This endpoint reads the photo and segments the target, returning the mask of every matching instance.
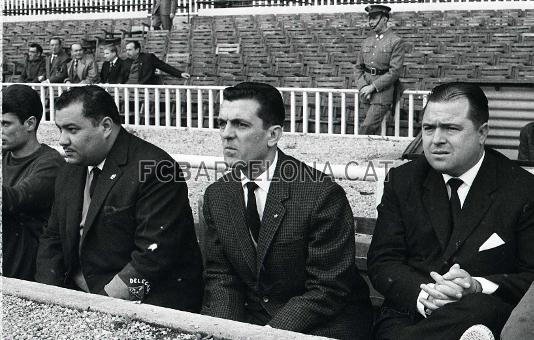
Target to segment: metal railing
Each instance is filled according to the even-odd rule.
[[[113,97],[126,125],[181,127],[204,129],[217,129],[216,116],[221,103],[223,86],[156,85],[147,85],[101,84]],[[284,98],[287,116],[285,130],[292,133],[306,133],[344,135],[359,135],[358,131],[364,115],[359,108],[359,91],[354,89],[310,88],[281,88],[279,90]],[[427,91],[406,90],[396,104],[392,122],[393,130],[388,134],[388,126],[385,119],[382,124],[382,136],[413,137],[416,118],[416,111],[426,104]],[[30,85],[40,94],[44,112],[43,121],[54,121],[55,115],[54,99],[70,87],[85,86],[80,84],[59,84],[39,83]],[[408,103],[407,124],[401,134],[401,107],[407,99]],[[2,86],[8,86],[12,83],[3,83]],[[407,123],[405,118],[402,122]]]

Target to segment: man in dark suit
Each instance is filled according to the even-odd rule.
[[[520,140],[518,156],[518,160],[534,161],[534,122],[531,122],[522,127],[520,133]]]
[[[155,73],[156,68],[173,76],[188,79],[190,75],[175,68],[169,65],[158,58],[152,53],[144,53],[140,52],[141,47],[139,41],[131,41],[126,44],[126,52],[130,61],[130,65],[129,76],[126,83],[131,84],[160,84],[161,82]]]
[[[43,283],[77,289],[92,293],[190,311],[199,311],[202,293],[202,261],[194,230],[186,183],[178,166],[168,154],[151,144],[129,133],[121,127],[119,114],[111,95],[98,86],[77,87],[65,92],[57,99],[55,121],[60,130],[60,145],[64,148],[67,164],[57,177],[55,200],[48,226],[44,230],[38,252],[36,280]]]
[[[372,285],[386,297],[374,329],[377,339],[459,339],[463,332],[474,324],[485,324],[497,337],[513,308],[527,290],[534,278],[534,177],[501,154],[484,146],[488,131],[488,101],[482,90],[474,84],[450,83],[436,87],[429,96],[422,123],[422,134],[424,157],[391,170],[378,211],[378,219],[368,255],[368,267]]]
[[[338,338],[365,339],[369,337],[372,318],[368,287],[356,270],[353,214],[343,189],[326,175],[285,154],[276,147],[281,136],[285,113],[282,97],[276,88],[262,83],[242,83],[224,90],[224,100],[218,117],[225,161],[234,169],[207,189],[204,198],[204,217],[207,227],[205,239],[205,294],[202,312],[208,315],[305,333]]]
[[[113,45],[109,45],[103,49],[105,61],[102,66],[100,76],[100,82],[106,84],[122,84],[126,82],[128,78],[130,64],[122,59],[118,57],[118,52],[117,47]]]
[[[20,82],[25,83],[38,83],[45,79],[46,73],[46,65],[45,57],[42,56],[43,50],[39,44],[35,43],[31,43],[28,48],[28,56],[25,62],[23,70],[20,78]]]
[[[67,64],[70,60],[70,58],[64,50],[63,48],[61,39],[54,37],[50,39],[50,50],[51,54],[45,58],[46,79],[41,82],[56,83],[63,83],[67,76]]]

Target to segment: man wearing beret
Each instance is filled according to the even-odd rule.
[[[404,48],[402,39],[391,31],[387,25],[391,8],[383,5],[370,5],[365,8],[369,16],[369,26],[375,32],[364,40],[358,58],[356,74],[357,86],[360,93],[362,111],[366,113],[365,119],[361,126],[360,133],[370,135],[379,133],[381,123],[385,115],[391,110],[394,97],[395,84],[401,75],[404,57]]]

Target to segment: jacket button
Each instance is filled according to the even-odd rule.
[[[178,278],[177,281],[178,282],[182,282],[182,278]]]
[[[266,296],[263,297],[263,302],[266,303],[268,303],[269,302],[269,298]]]
[[[248,302],[244,302],[244,306],[247,307],[248,306]]]

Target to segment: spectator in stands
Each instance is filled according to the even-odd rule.
[[[160,84],[161,82],[159,78],[155,75],[155,70],[158,69],[167,73],[173,76],[188,79],[190,75],[175,68],[169,65],[158,58],[152,53],[144,53],[140,52],[141,47],[139,41],[131,41],[126,44],[126,52],[131,62],[127,84]]]
[[[27,280],[34,280],[35,270],[35,262],[39,237],[49,217],[54,195],[54,183],[58,170],[65,162],[57,151],[47,145],[39,143],[36,134],[43,112],[41,101],[37,92],[25,85],[12,85],[2,90],[2,246],[3,259],[2,264],[2,275]]]
[[[381,5],[369,5],[365,9],[368,13],[370,26],[374,33],[364,40],[358,58],[356,74],[357,87],[360,92],[362,108],[366,115],[364,121],[361,126],[360,133],[369,135],[380,133],[382,119],[391,111],[394,98],[395,85],[401,74],[404,57],[404,48],[402,39],[394,33],[387,26],[391,9],[387,6]]]
[[[130,64],[118,57],[118,51],[116,46],[111,45],[105,47],[103,51],[104,53],[105,62],[103,63],[100,75],[100,82],[106,84],[110,83],[113,84],[122,84],[126,82],[128,78],[129,68]]]
[[[36,280],[42,283],[72,288],[122,299],[140,301],[151,304],[195,312],[200,311],[202,291],[202,260],[195,234],[187,187],[178,165],[166,152],[126,131],[121,125],[119,113],[112,96],[99,86],[90,85],[66,90],[57,100],[55,122],[60,130],[59,142],[65,151],[67,164],[59,174],[56,183],[55,204],[48,224],[43,233],[38,253]]]
[[[96,62],[93,56],[85,54],[82,45],[79,43],[75,43],[71,45],[71,55],[72,59],[67,65],[67,76],[64,82],[67,83],[71,83],[92,84],[99,81],[98,68]]]
[[[207,315],[294,331],[337,338],[368,339],[372,321],[372,312],[367,285],[355,268],[355,251],[353,215],[344,190],[326,175],[283,153],[277,146],[282,134],[285,111],[282,98],[277,88],[261,83],[241,83],[224,90],[224,99],[218,118],[225,160],[233,169],[221,179],[207,188],[204,199],[205,240],[204,244],[206,267],[204,276],[206,283],[202,313]]]
[[[20,82],[25,83],[38,83],[45,79],[46,75],[46,65],[45,59],[42,55],[43,51],[42,47],[38,43],[33,43],[29,45],[28,55],[20,78]]]
[[[63,83],[67,75],[67,64],[70,60],[70,58],[64,50],[63,48],[61,39],[54,37],[50,39],[50,56],[46,58],[46,79],[42,82],[55,83]]]
[[[518,158],[519,160],[534,161],[534,122],[531,122],[523,127],[520,132],[520,138],[519,151]]]
[[[172,22],[176,12],[178,5],[177,0],[154,0],[154,4],[152,7],[152,25],[155,30],[160,30],[162,26],[163,30],[171,30],[172,26]]]
[[[534,280],[534,176],[516,165],[500,153],[484,146],[488,133],[488,101],[483,91],[475,84],[449,83],[435,87],[429,96],[422,120],[424,156],[390,171],[378,212],[378,218],[368,255],[369,276],[374,287],[385,296],[385,300],[376,322],[376,339],[458,339],[472,324],[486,325],[497,338],[512,310]]]

